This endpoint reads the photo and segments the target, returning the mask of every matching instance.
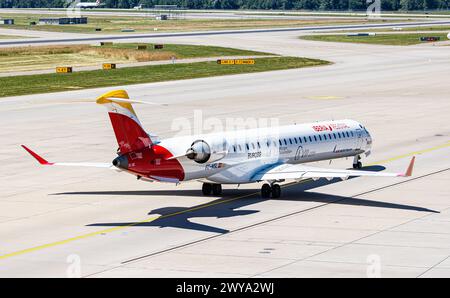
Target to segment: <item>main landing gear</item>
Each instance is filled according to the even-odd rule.
[[[281,195],[281,188],[279,184],[274,184],[276,183],[270,184],[267,183],[262,186],[261,191],[261,196],[264,198],[279,198]],[[215,196],[220,196],[222,193],[222,184],[203,183],[202,187],[202,191],[203,195],[208,196],[212,194]]]
[[[265,183],[261,188],[261,194],[262,198],[268,198],[270,197],[275,198],[279,198],[281,195],[281,188],[279,184],[272,184],[272,185]]]
[[[362,167],[362,163],[360,162],[361,158],[360,155],[356,155],[354,158],[353,164],[353,168],[356,169],[361,169]]]
[[[218,196],[222,194],[222,188],[221,184],[203,183],[202,190],[203,195],[207,196],[212,194],[216,196]]]

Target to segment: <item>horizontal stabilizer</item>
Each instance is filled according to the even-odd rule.
[[[114,168],[111,163],[100,163],[82,162],[78,163],[64,162],[59,162],[55,163],[53,162],[49,162],[45,159],[24,145],[21,145],[26,151],[42,165],[50,166],[65,166],[86,167],[105,168],[109,168],[114,169]]]

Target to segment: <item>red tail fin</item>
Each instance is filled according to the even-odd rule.
[[[126,91],[122,90],[115,90],[107,93],[97,98],[97,103],[107,107],[110,118],[114,131],[119,147],[120,153],[123,154],[150,146],[152,142],[148,134],[143,129],[132,106]]]

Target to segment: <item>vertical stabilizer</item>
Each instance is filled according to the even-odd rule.
[[[150,137],[143,129],[133,108],[127,92],[123,90],[116,90],[107,93],[97,98],[97,103],[106,107],[108,112],[119,147],[120,153],[123,154],[133,151],[139,150],[143,148],[148,147],[152,144]]]

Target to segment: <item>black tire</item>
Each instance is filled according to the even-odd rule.
[[[358,161],[358,163],[357,164],[353,164],[353,168],[356,169],[361,169],[362,167],[362,163]]]
[[[272,198],[279,198],[281,195],[281,189],[280,185],[276,184],[272,185]]]
[[[271,191],[271,186],[268,184],[264,184],[261,188],[261,197],[264,198],[269,198],[271,194],[272,190]]]
[[[213,195],[217,196],[222,194],[222,188],[221,184],[213,184],[212,187],[212,191]]]
[[[207,196],[211,194],[212,190],[212,184],[208,183],[203,183],[202,190],[203,195]]]

